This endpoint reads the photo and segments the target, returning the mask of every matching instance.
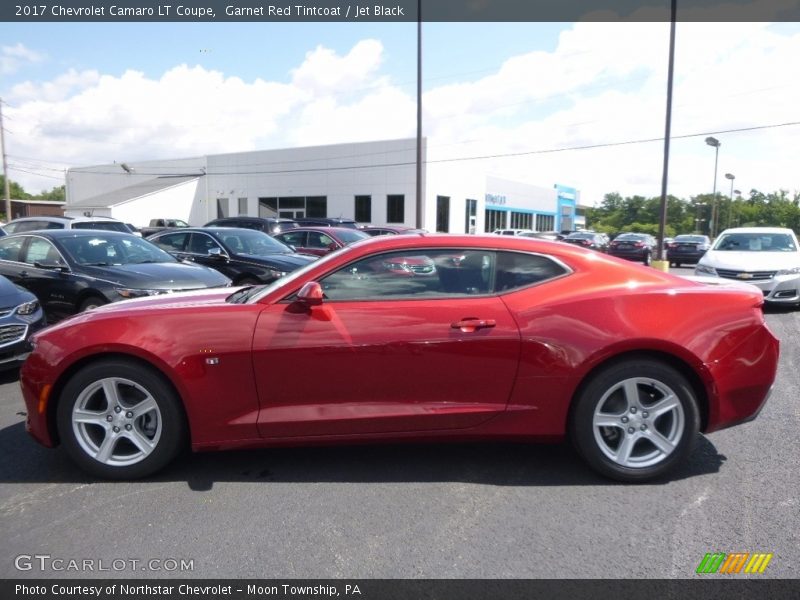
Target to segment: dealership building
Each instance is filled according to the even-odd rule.
[[[65,215],[69,216],[110,216],[138,226],[147,225],[151,218],[177,218],[198,226],[219,217],[244,215],[267,217],[351,217],[362,223],[416,226],[416,139],[402,139],[209,155],[191,158],[115,163],[67,170]],[[454,233],[481,233],[505,228],[559,231],[583,228],[578,191],[566,186],[539,187],[531,183],[507,180],[480,171],[480,161],[426,161],[426,143],[423,139],[421,225],[425,230]]]

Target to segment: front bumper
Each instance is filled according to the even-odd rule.
[[[32,348],[29,340],[32,335],[46,326],[46,320],[40,308],[38,316],[34,321],[30,321],[17,318],[9,322],[0,324],[0,371],[12,369],[21,365],[30,354]]]

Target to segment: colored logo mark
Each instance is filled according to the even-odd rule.
[[[711,574],[715,573],[728,574],[751,573],[763,573],[774,555],[771,553],[733,553],[729,554],[718,552],[716,553],[706,553],[696,570],[697,574]]]

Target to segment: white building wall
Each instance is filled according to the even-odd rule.
[[[196,201],[197,190],[203,178],[199,178],[150,194],[138,198],[113,207],[109,216],[140,227],[149,225],[150,218],[176,218],[187,220]]]

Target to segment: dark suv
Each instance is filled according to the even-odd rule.
[[[229,217],[219,218],[205,224],[203,227],[230,227],[251,229],[261,231],[270,234],[278,233],[299,226],[297,221],[290,219],[266,217],[236,216],[238,217]]]

